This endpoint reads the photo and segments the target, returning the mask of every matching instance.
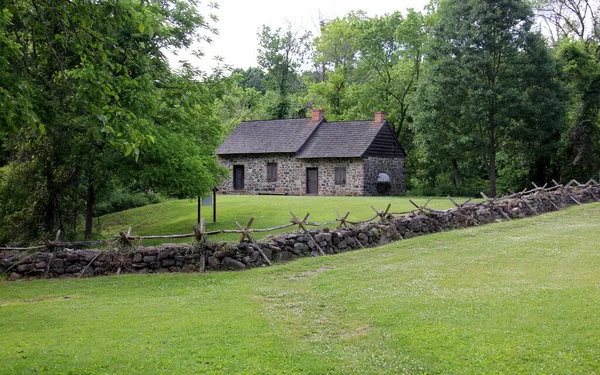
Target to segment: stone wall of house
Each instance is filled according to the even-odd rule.
[[[364,162],[365,179],[364,194],[370,196],[380,195],[377,190],[377,178],[380,173],[385,173],[390,177],[391,191],[384,195],[394,195],[392,196],[403,195],[405,192],[404,159],[405,158],[394,158],[372,157],[367,157]]]
[[[263,156],[250,156],[242,155],[219,157],[220,164],[229,170],[229,175],[220,187],[221,192],[228,193],[243,193],[250,194],[269,193],[295,195],[306,195],[306,168],[318,167],[318,195],[330,196],[335,195],[343,196],[358,195],[364,195],[364,164],[361,158],[298,159],[292,154],[267,154]],[[234,165],[244,165],[245,176],[244,191],[233,191],[233,169]],[[346,167],[346,185],[335,185],[335,167]],[[277,163],[277,182],[267,182],[267,163]]]
[[[220,190],[225,193],[234,192],[250,194],[267,193],[298,195],[305,193],[305,171],[303,180],[302,178],[300,161],[296,159],[294,154],[266,154],[262,156],[257,156],[237,155],[233,156],[219,157],[219,163],[228,169],[229,173],[226,179],[220,187]],[[234,191],[233,186],[233,165],[243,165],[245,173],[244,191]],[[267,163],[277,163],[277,181],[273,182],[267,182]]]
[[[267,261],[283,262],[299,258],[319,255],[321,249],[326,255],[382,245],[394,241],[427,234],[540,214],[575,204],[600,201],[600,185],[583,188],[561,189],[549,192],[538,192],[516,199],[487,204],[474,204],[443,211],[422,210],[409,216],[387,217],[383,220],[350,227],[314,229],[307,234],[303,232],[283,233],[261,241],[236,243],[228,242],[212,243],[208,242],[200,245],[178,244],[168,244],[156,247],[140,247],[102,250],[81,250],[61,249],[57,251],[26,254],[19,252],[0,251],[0,274],[6,274],[9,280],[33,277],[73,277],[82,275],[91,276],[123,273],[176,272],[194,272],[204,270],[240,270],[268,265]]]
[[[306,182],[306,168],[318,168],[318,195],[323,196],[355,196],[362,195],[364,191],[364,163],[362,159],[358,158],[330,158],[326,159],[301,159],[301,169],[300,174],[302,181]],[[335,185],[335,168],[342,167],[346,168],[346,184]],[[305,194],[306,190],[302,193]]]

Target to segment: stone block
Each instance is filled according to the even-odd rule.
[[[224,257],[222,263],[223,268],[227,269],[236,270],[242,270],[246,269],[246,265],[243,264],[243,263],[229,257]]]
[[[284,251],[276,253],[275,258],[276,261],[284,262],[293,259],[292,255],[290,252],[286,251]]]
[[[9,281],[14,281],[19,280],[23,278],[23,275],[20,274],[16,272],[12,272],[7,279]]]
[[[34,270],[35,269],[33,264],[22,264],[17,267],[17,272],[22,274],[23,273],[30,272]]]
[[[168,251],[164,250],[166,251],[161,251],[157,254],[156,259],[157,261],[161,261],[167,259],[169,259],[170,255],[170,251]]]
[[[86,252],[82,254],[85,261],[89,263],[90,262],[96,257],[97,253],[93,252]]]
[[[214,257],[209,257],[207,261],[208,261],[208,268],[211,269],[216,270],[220,269],[221,264],[218,258]]]
[[[79,273],[84,268],[76,264],[75,265],[71,265],[65,268],[65,273],[72,274]]]
[[[214,256],[217,258],[221,259],[227,257],[233,257],[235,256],[235,252],[232,249],[228,248],[224,248],[226,249],[222,249],[215,252]]]

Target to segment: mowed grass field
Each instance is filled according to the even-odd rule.
[[[202,215],[206,220],[208,231],[224,229],[238,229],[235,223],[237,221],[244,227],[251,217],[255,218],[251,228],[270,228],[290,223],[291,217],[290,210],[300,219],[310,212],[310,222],[322,223],[334,221],[337,217],[336,208],[343,216],[350,211],[348,219],[352,221],[360,221],[375,216],[371,205],[382,212],[391,203],[390,212],[406,212],[415,208],[409,201],[409,199],[419,205],[424,205],[429,198],[425,197],[359,197],[285,196],[233,195],[217,195],[217,221],[213,223],[213,214],[212,207],[202,207]],[[96,238],[108,238],[118,235],[119,231],[127,231],[131,225],[133,235],[164,235],[193,233],[192,227],[197,221],[197,200],[173,200],[103,216],[94,220]],[[446,209],[454,206],[449,199],[436,197],[431,200],[428,207],[438,209]],[[239,235],[231,234],[214,236],[213,240],[226,239],[239,239]],[[272,233],[255,233],[254,238],[260,238]],[[467,198],[457,198],[458,202],[463,202]]]
[[[377,248],[330,256],[304,259],[281,265],[235,273],[128,275],[99,278],[0,282],[0,374],[434,374],[600,374],[600,204],[587,204],[540,216],[420,237]]]

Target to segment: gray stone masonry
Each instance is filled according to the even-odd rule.
[[[403,158],[383,158],[371,157],[363,159],[357,158],[298,159],[292,154],[266,154],[262,156],[253,155],[219,156],[220,164],[229,170],[229,175],[220,187],[220,191],[224,193],[253,194],[267,193],[297,195],[306,195],[306,168],[318,168],[318,195],[329,196],[343,196],[378,195],[376,187],[376,180],[379,173],[386,173],[391,177],[392,185],[392,190],[389,195],[400,195],[404,193]],[[233,190],[233,169],[234,165],[244,165],[244,188],[241,192]],[[335,167],[346,167],[346,184],[335,185]],[[267,163],[277,163],[277,182],[267,182]]]
[[[380,246],[396,240],[427,234],[489,223],[510,218],[519,218],[551,211],[574,204],[574,199],[581,203],[598,202],[600,195],[600,185],[593,187],[565,189],[527,195],[520,199],[506,200],[492,204],[475,204],[444,211],[424,211],[406,216],[388,217],[386,222],[373,222],[356,226],[338,229],[323,228],[309,230],[316,243],[303,232],[285,233],[269,237],[256,243],[208,242],[204,246],[167,244],[155,247],[137,247],[130,249],[86,250],[63,249],[55,252],[28,254],[20,252],[0,251],[0,274],[8,274],[8,280],[27,278],[75,277],[80,275],[91,276],[115,274],[119,269],[125,273],[199,272],[203,267],[207,270],[241,270],[267,265],[259,249],[272,261],[282,262],[318,254],[316,242],[329,255],[363,248]],[[205,258],[204,266],[200,263]]]
[[[381,173],[386,173],[390,178],[391,186],[391,190],[388,195],[396,196],[405,194],[404,163],[404,158],[393,158],[370,157],[365,158],[364,165],[365,174],[364,195],[371,196],[378,195],[376,184],[378,175]]]

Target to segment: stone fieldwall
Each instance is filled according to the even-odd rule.
[[[398,240],[427,234],[489,223],[510,218],[520,218],[551,211],[575,204],[574,199],[582,203],[600,202],[600,185],[590,187],[531,194],[520,199],[507,200],[493,204],[483,204],[469,205],[445,211],[431,211],[425,210],[403,217],[387,217],[385,221],[375,222],[340,229],[326,228],[310,230],[315,242],[307,234],[300,232],[285,233],[269,237],[255,243],[246,242],[238,243],[225,242],[196,245],[183,244],[179,245],[169,244],[153,247],[138,247],[127,249],[89,250],[78,250],[64,249],[50,253],[26,254],[22,253],[0,252],[0,273],[7,274],[9,280],[33,277],[66,277],[107,275],[120,273],[179,272],[195,272],[203,270],[240,270],[267,265],[261,251],[270,261],[281,262],[318,255],[317,243],[327,255],[382,245]]]
[[[404,158],[394,158],[372,157],[367,157],[364,162],[365,177],[364,195],[371,196],[379,195],[377,189],[377,178],[380,173],[385,173],[390,176],[391,190],[387,195],[397,196],[405,193]]]

